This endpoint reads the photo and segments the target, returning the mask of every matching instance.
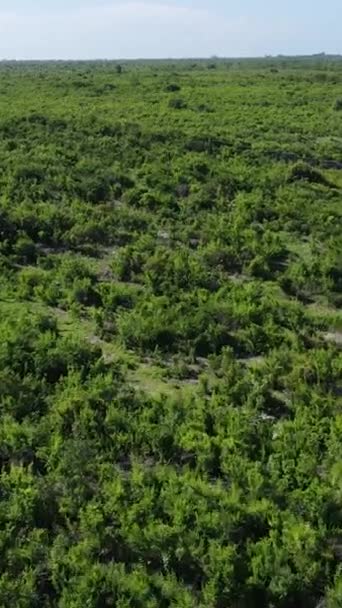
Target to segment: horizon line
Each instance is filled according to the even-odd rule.
[[[50,58],[12,58],[6,57],[0,58],[0,63],[23,62],[96,62],[100,61],[107,62],[126,61],[124,62],[145,61],[224,61],[228,60],[275,59],[316,58],[342,58],[342,53],[313,52],[315,53],[282,54],[246,55],[217,56],[219,55],[201,56],[192,56],[176,57],[170,56],[142,57],[99,57],[77,58],[73,57],[65,58],[54,57]]]

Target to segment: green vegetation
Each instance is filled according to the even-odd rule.
[[[342,178],[341,61],[327,58],[125,63],[0,63],[0,606],[24,608],[336,608],[342,605],[341,565],[342,551],[342,310]]]

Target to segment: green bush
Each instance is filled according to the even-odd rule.
[[[19,238],[14,246],[13,250],[17,260],[20,263],[26,264],[35,263],[37,258],[37,249],[35,244],[29,237],[23,236]]]
[[[330,185],[327,179],[318,171],[306,163],[302,162],[299,162],[292,166],[289,172],[288,180],[289,182],[304,181],[325,185]]]
[[[342,109],[342,98],[338,98],[335,102],[333,107],[335,111],[341,111]]]
[[[187,106],[187,104],[185,100],[181,98],[171,98],[169,101],[169,108],[174,109],[180,110],[181,109],[185,109]]]

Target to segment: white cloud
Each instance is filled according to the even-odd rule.
[[[209,10],[146,2],[124,2],[116,4],[70,10],[57,11],[53,14],[45,11],[40,14],[27,14],[12,12],[0,12],[0,57],[15,58],[81,58],[104,57],[108,58],[209,56],[213,54],[224,55],[246,55],[266,52],[264,33],[260,25],[243,17],[229,19]]]

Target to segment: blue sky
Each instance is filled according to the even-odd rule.
[[[28,0],[0,0],[0,58],[19,59],[81,58],[192,57],[219,55],[224,56],[261,56],[267,54],[309,54],[324,51],[328,53],[342,53],[342,0],[238,0]]]

